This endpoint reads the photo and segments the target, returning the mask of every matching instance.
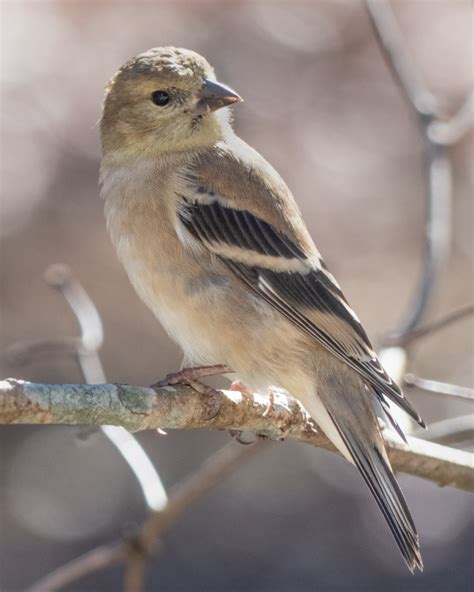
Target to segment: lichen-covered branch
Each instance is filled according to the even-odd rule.
[[[0,424],[20,424],[119,425],[131,431],[150,429],[186,429],[195,428],[243,430],[275,439],[288,438],[331,450],[335,449],[320,430],[315,426],[299,403],[281,393],[275,393],[273,409],[267,417],[263,415],[267,405],[267,399],[257,394],[249,395],[231,391],[219,391],[219,412],[210,418],[211,410],[215,410],[215,402],[211,405],[207,397],[188,387],[182,386],[156,389],[118,384],[87,385],[83,384],[38,384],[12,379],[0,381]],[[409,447],[400,441],[387,429],[386,437],[389,453],[394,470],[418,476],[443,486],[447,485],[469,491],[474,491],[474,470],[472,454],[415,438],[409,438]]]

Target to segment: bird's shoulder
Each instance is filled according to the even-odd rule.
[[[319,254],[309,234],[295,199],[284,180],[263,156],[236,135],[232,135],[225,140],[217,143],[207,150],[201,153],[187,165],[188,174],[195,183],[204,187],[211,196],[232,208],[245,211],[270,224],[278,231],[293,241],[308,255]]]

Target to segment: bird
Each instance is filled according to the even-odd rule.
[[[277,386],[297,398],[337,450],[359,471],[382,512],[411,573],[423,569],[419,537],[406,502],[392,470],[378,420],[381,411],[403,438],[403,434],[390,410],[393,403],[424,427],[423,420],[382,366],[363,327],[314,244],[291,191],[272,165],[234,133],[230,107],[242,101],[240,94],[218,81],[209,61],[194,51],[169,46],[152,48],[127,61],[107,83],[100,124],[102,151],[100,183],[108,232],[134,289],[182,350],[187,363],[195,366],[223,364],[234,370],[240,382],[259,393]]]

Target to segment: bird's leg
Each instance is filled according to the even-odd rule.
[[[166,378],[152,385],[151,388],[158,388],[180,384],[189,386],[198,392],[206,396],[206,403],[209,409],[208,418],[210,420],[217,416],[220,408],[220,395],[219,391],[199,381],[198,378],[234,372],[229,366],[221,365],[213,365],[211,366],[205,366],[185,368],[178,372],[168,374]]]

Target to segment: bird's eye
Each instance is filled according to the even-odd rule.
[[[151,98],[154,104],[160,106],[164,106],[168,104],[170,100],[170,97],[168,93],[164,91],[159,90],[152,92]]]

